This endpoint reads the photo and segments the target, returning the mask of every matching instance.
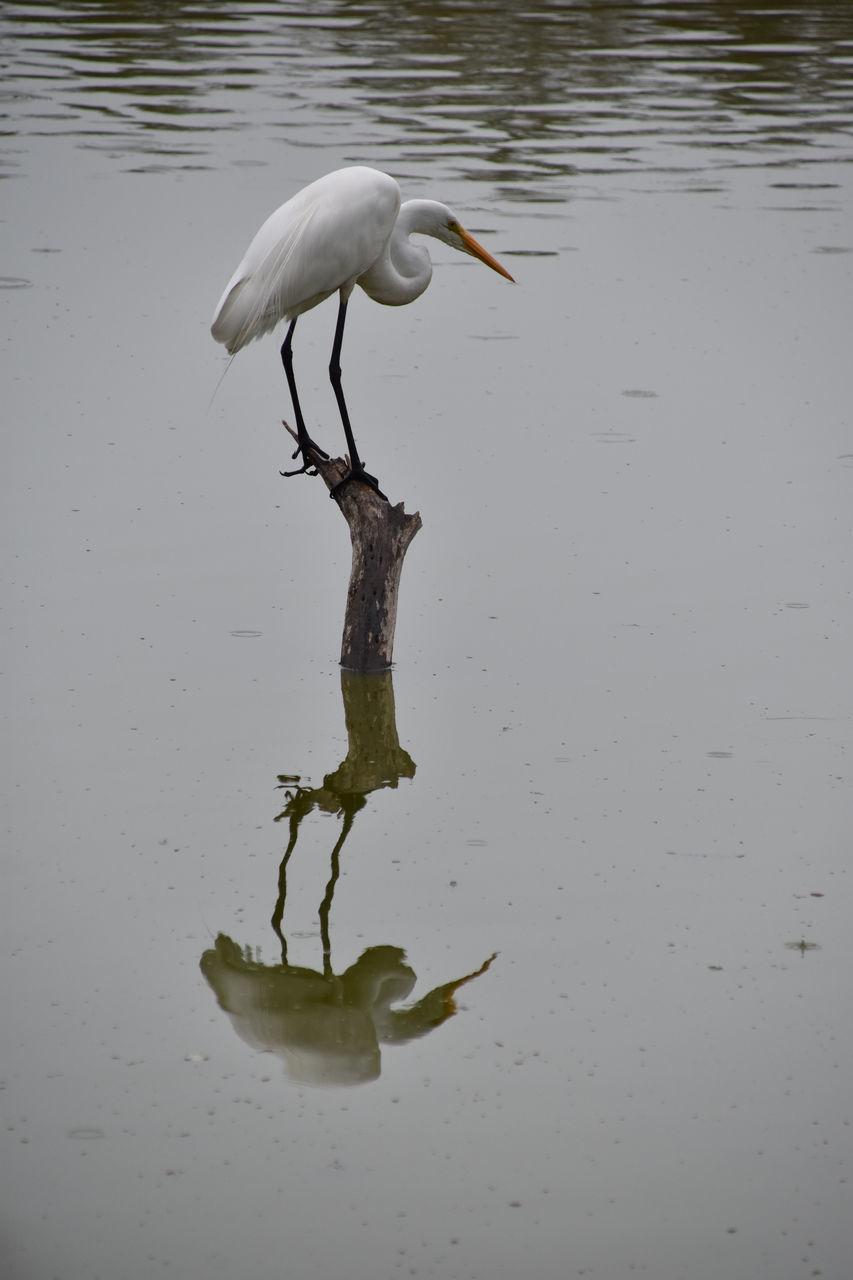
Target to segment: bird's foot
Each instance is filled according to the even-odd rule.
[[[375,491],[380,498],[387,502],[387,497],[380,489],[376,478],[365,471],[363,464],[360,463],[356,466],[350,466],[348,472],[342,479],[332,486],[329,492],[329,497],[333,499],[337,492],[352,480],[359,480]]]
[[[301,454],[303,458],[303,466],[293,470],[279,472],[284,478],[305,473],[312,475],[317,475],[316,469],[312,470],[314,463],[308,455],[312,452],[324,459],[328,459],[329,455],[309,437],[304,443],[299,443],[292,456],[294,460]]]
[[[301,467],[291,470],[282,470],[279,474],[283,477],[290,477],[302,474],[307,474],[313,476],[318,474],[313,461],[305,461]]]

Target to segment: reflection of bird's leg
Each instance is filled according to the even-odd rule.
[[[378,493],[380,497],[386,498],[379,488],[377,479],[366,472],[358,453],[350,423],[341,381],[340,356],[343,338],[348,296],[341,290],[339,310],[329,369],[329,374],[340,412],[349,452],[350,468],[348,475],[330,490],[330,498],[344,484],[354,478],[361,479]]]
[[[281,950],[282,964],[287,964],[287,942],[282,927],[283,915],[285,907],[287,888],[287,867],[289,860],[297,841],[299,826],[304,814],[295,810],[290,813],[290,821],[289,842],[279,870],[278,896],[275,909],[271,920],[272,926],[281,943]]]
[[[336,885],[340,872],[340,852],[353,824],[355,815],[360,805],[344,807],[344,818],[341,831],[331,854],[331,876],[327,885],[323,901],[318,912],[320,921],[323,956],[324,974],[328,977],[332,976],[331,957],[331,945],[329,927],[329,916]]]
[[[324,458],[328,458],[328,454],[313,442],[307,431],[302,414],[297,391],[293,369],[292,352],[292,338],[296,322],[295,317],[291,322],[281,349],[281,357],[292,401],[296,421],[298,440],[297,448],[292,456],[296,458],[300,452],[303,458],[303,466],[296,470],[280,473],[286,477],[307,472],[312,465],[307,454],[310,448]]]

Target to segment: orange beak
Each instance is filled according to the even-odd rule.
[[[458,223],[454,229],[461,239],[464,251],[478,259],[509,281],[514,282],[514,279],[505,268],[466,231]]]

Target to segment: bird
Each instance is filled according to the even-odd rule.
[[[337,292],[339,305],[329,370],[349,452],[348,472],[330,494],[352,479],[361,479],[384,498],[375,476],[367,474],[357,449],[342,388],[340,358],[349,299],[357,284],[377,303],[395,307],[412,302],[428,288],[433,270],[427,247],[409,241],[412,234],[430,235],[457,250],[475,257],[511,282],[511,274],[469,234],[449,207],[435,200],[414,199],[403,202],[399,185],[392,176],[368,166],[348,166],[334,171],[310,183],[274,211],[260,227],[228,283],[214,312],[211,334],[232,356],[285,320],[289,323],[280,352],[296,421],[297,447],[292,458],[302,457],[302,467],[281,473],[287,477],[311,471],[311,451],[322,458],[330,456],[313,441],[303,419],[293,368],[292,341],[298,318]]]

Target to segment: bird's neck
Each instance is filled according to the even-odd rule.
[[[431,279],[432,268],[428,252],[424,246],[413,244],[408,237],[414,232],[429,234],[426,224],[429,220],[425,215],[434,207],[433,201],[411,200],[402,204],[392,233],[381,255],[371,268],[359,278],[358,282],[375,301],[388,305],[403,305],[413,301],[426,289]]]

